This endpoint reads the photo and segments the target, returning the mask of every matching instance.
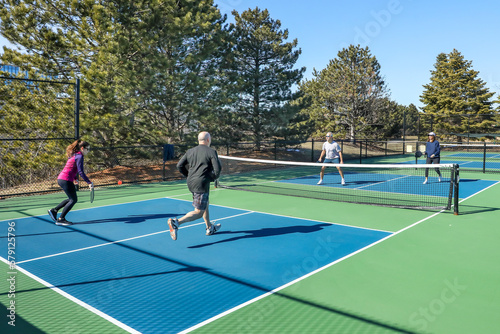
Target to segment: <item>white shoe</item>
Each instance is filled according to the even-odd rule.
[[[342,177],[341,184],[344,185],[346,184],[344,179]]]
[[[423,184],[427,184],[428,182],[427,178],[423,183]]]
[[[438,182],[441,182],[441,176],[438,177]]]
[[[319,185],[323,184],[323,180],[321,178],[317,184]]]
[[[215,234],[221,228],[221,224],[211,224],[211,226],[210,227],[206,229],[206,234],[207,236]]]

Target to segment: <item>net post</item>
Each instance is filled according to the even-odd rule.
[[[454,215],[459,215],[459,178],[460,180],[459,171],[459,166],[458,164],[454,164],[454,176],[453,180],[454,190]]]
[[[312,162],[316,161],[314,159],[314,139],[312,139],[311,142],[311,162]]]

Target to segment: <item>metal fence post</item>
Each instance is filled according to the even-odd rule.
[[[360,148],[360,155],[359,153],[360,165],[362,162],[362,142],[363,141],[359,140]]]
[[[312,139],[311,144],[311,162],[314,162],[314,139]]]
[[[459,178],[460,180],[459,171],[459,166],[460,165],[456,164],[454,166],[455,173],[453,182],[454,190],[454,215],[458,215],[459,213],[459,207],[458,209],[459,203]]]
[[[485,173],[486,169],[486,152],[487,148],[486,146],[486,142],[483,142],[483,169],[483,173]]]
[[[79,125],[80,127],[79,118],[79,114],[80,94],[80,79],[78,78],[76,79],[75,90],[75,109],[74,113],[75,121],[75,140],[79,139],[80,135],[79,134]]]

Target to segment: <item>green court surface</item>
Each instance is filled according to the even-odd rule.
[[[500,291],[498,287],[500,274],[498,241],[500,237],[500,183],[496,184],[468,198],[461,200],[459,216],[453,215],[453,211],[442,212],[392,208],[211,188],[210,204],[325,222],[393,232],[390,236],[314,272],[215,317],[190,329],[194,333],[499,333]],[[0,301],[5,311],[0,322],[0,333],[124,333],[128,330],[114,324],[101,314],[93,312],[54,289],[49,288],[20,270],[16,274],[16,328],[8,325],[8,287],[5,283],[10,269],[6,262],[0,262],[2,278]],[[124,186],[96,190],[96,200],[91,205],[86,192],[80,192],[76,210],[166,197],[191,200],[184,181]],[[63,198],[62,192],[48,195],[14,198],[0,201],[0,221],[12,221],[25,217],[46,215],[47,210]],[[460,172],[461,179],[482,179],[500,181],[500,174]],[[317,255],[309,253],[302,256],[303,268],[294,268],[300,272]],[[164,243],[173,242],[166,233]],[[7,250],[1,250],[1,257],[6,258]],[[23,247],[21,237],[15,247]],[[154,332],[163,333],[162,328],[155,328]],[[144,322],[148,322],[148,314],[144,314]],[[230,253],[231,242],[225,245]],[[395,162],[394,158],[383,162]]]

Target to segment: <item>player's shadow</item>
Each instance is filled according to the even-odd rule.
[[[176,217],[182,215],[181,213],[167,213],[165,214],[160,214],[138,215],[132,215],[121,217],[112,218],[100,219],[91,220],[83,222],[74,222],[74,225],[94,224],[111,223],[119,223],[134,224],[143,223],[149,220],[160,219],[167,219],[172,217]]]
[[[188,247],[189,248],[200,248],[222,243],[238,241],[238,240],[252,238],[259,238],[276,236],[281,235],[297,233],[310,233],[317,232],[328,226],[332,226],[331,224],[323,223],[322,224],[310,225],[298,225],[282,227],[270,228],[264,228],[257,230],[249,230],[227,231],[222,231],[215,233],[218,235],[229,235],[227,236],[236,235],[227,239],[221,240],[215,242],[202,244]]]

